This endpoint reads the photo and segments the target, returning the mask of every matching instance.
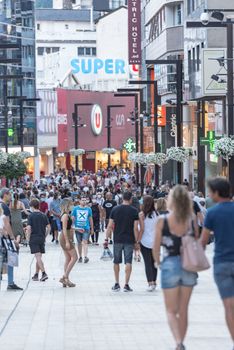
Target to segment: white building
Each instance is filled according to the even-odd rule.
[[[83,10],[45,9],[37,9],[36,14],[36,29],[37,71],[37,88],[53,88],[60,85],[69,86],[69,85],[82,87],[91,83],[91,77],[86,76],[78,80],[72,78],[72,74],[71,59],[78,57],[88,57],[92,58],[96,56],[96,34],[95,27],[92,21],[91,11],[87,9]],[[66,82],[67,78],[72,80]]]

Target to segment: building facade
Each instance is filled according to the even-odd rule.
[[[36,153],[37,136],[36,127],[36,106],[35,101],[30,101],[27,99],[35,99],[36,95],[35,72],[35,16],[34,1],[28,1],[24,0],[20,1],[0,1],[0,77],[0,122],[1,126],[0,131],[0,147],[11,152],[19,151],[23,148],[31,153],[33,157]]]

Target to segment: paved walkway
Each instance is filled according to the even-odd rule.
[[[146,285],[143,267],[143,263],[134,263],[132,281],[133,293],[112,293],[110,289],[113,283],[112,263],[100,261],[102,247],[90,247],[90,264],[77,264],[72,274],[72,280],[77,283],[77,288],[63,289],[57,281],[62,274],[63,256],[60,248],[48,243],[45,261],[50,279],[46,283],[32,282],[29,278],[32,258],[27,248],[22,248],[20,256],[20,266],[17,270],[15,281],[26,289],[24,294],[17,292],[6,292],[6,281],[3,281],[0,296],[0,333],[3,329],[0,339],[0,349],[21,350],[140,350],[174,350],[173,341],[166,322],[162,293],[160,289],[152,294],[145,291]],[[222,306],[212,279],[212,270],[201,274],[199,284],[194,293],[191,304],[190,313],[190,327],[186,343],[189,350],[230,350],[232,345],[225,326]]]

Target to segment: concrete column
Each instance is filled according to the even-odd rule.
[[[52,154],[48,156],[48,174],[53,173],[54,171],[54,163],[53,152]]]
[[[34,157],[34,181],[40,181],[40,156],[38,155]]]

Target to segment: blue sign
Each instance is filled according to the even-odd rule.
[[[115,74],[119,75],[122,74],[126,74],[125,65],[126,67],[125,61],[121,59],[107,59],[103,60],[98,58],[93,59],[91,58],[76,58],[71,60],[71,65],[73,69],[72,72],[74,74],[80,73],[87,74],[98,74],[99,72],[103,72],[107,74]]]

